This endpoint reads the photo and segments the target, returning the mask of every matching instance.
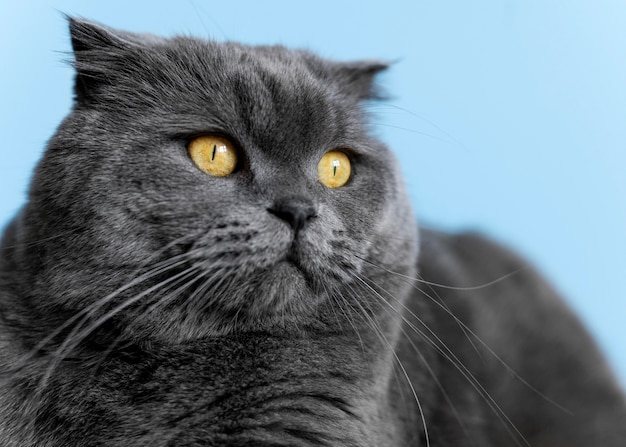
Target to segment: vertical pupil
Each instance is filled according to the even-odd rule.
[[[338,160],[334,160],[333,163],[333,176],[336,176],[337,168],[340,163]]]
[[[214,144],[213,148],[211,161],[214,161],[216,153],[216,150],[217,146],[215,145]]]

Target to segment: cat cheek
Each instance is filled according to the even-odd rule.
[[[200,236],[193,251],[194,262],[211,269],[234,267],[249,270],[268,267],[286,256],[293,241],[293,237],[288,227],[268,216],[260,218],[265,212],[254,207],[239,208],[237,215],[223,218],[221,222],[215,223]]]

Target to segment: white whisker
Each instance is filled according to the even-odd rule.
[[[104,297],[92,303],[71,317],[44,338],[33,348],[20,359],[20,363],[24,364],[31,359],[56,337],[78,320],[81,319],[66,338],[66,340],[74,336],[76,332],[88,319],[92,315],[105,305],[125,291],[167,271],[185,264],[185,259],[175,262],[171,259],[166,260],[158,263],[150,270],[130,281]],[[174,258],[181,258],[184,256],[178,256]]]
[[[353,301],[358,305],[362,312],[362,314],[370,323],[370,325],[379,336],[384,343],[388,346],[397,363],[401,369],[406,381],[410,388],[419,411],[424,430],[424,434],[426,442],[426,446],[430,447],[430,440],[424,411],[411,380],[407,372],[397,354],[392,344],[388,340],[381,329],[376,322],[367,312],[362,306],[358,299]],[[362,279],[355,275],[356,279],[362,281]]]
[[[178,278],[189,273],[193,268],[189,268],[155,285],[127,300],[101,316],[86,328],[79,332],[73,330],[71,336],[68,336],[58,349],[56,350],[47,370],[41,380],[42,388],[44,388],[51,374],[62,360],[82,341],[108,320],[123,310],[146,296]]]
[[[399,300],[383,288],[381,288],[389,297],[397,302],[403,307],[403,311],[409,312],[437,341],[441,346],[436,343],[422,331],[409,321],[400,313],[398,314],[406,324],[420,336],[434,349],[454,366],[459,372],[472,386],[484,400],[485,402],[504,425],[506,429],[511,435],[517,444],[521,445],[514,434],[520,437],[525,444],[530,447],[530,445],[520,431],[488,392],[473,374],[443,341],[432,330],[425,322],[418,317]],[[397,311],[386,299],[360,276],[356,276],[374,295],[380,298],[382,302],[386,304],[395,312]]]
[[[530,268],[531,267],[523,267],[507,274],[486,284],[469,288],[456,288],[422,281],[418,278],[413,278],[377,265],[370,261],[364,260],[365,262],[386,272],[404,279],[407,284],[424,295],[445,312],[455,321],[466,335],[471,345],[478,351],[472,340],[467,334],[469,334],[482,346],[514,377],[544,400],[564,412],[571,415],[572,411],[551,399],[528,382],[518,374],[466,324],[461,320],[443,303],[441,299],[438,301],[423,290],[415,285],[413,281],[425,283],[427,286],[446,288],[454,290],[477,290],[494,284]],[[416,317],[409,309],[406,310]]]

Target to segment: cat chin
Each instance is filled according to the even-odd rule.
[[[291,260],[282,259],[269,266],[250,273],[226,289],[212,293],[220,299],[197,306],[193,305],[202,302],[205,297],[191,293],[186,299],[191,301],[190,305],[179,302],[157,312],[142,315],[135,319],[126,332],[129,337],[134,338],[139,334],[144,338],[170,342],[184,342],[208,337],[223,336],[237,333],[259,331],[269,332],[300,331],[302,322],[307,321],[320,303],[326,299],[325,293],[316,290],[315,282],[309,279],[309,275]]]
[[[294,262],[289,260],[281,260],[266,272],[262,274],[263,280],[259,285],[258,295],[253,298],[253,305],[249,308],[252,310],[258,309],[260,313],[276,313],[305,311],[313,304],[319,300],[318,294],[315,293],[314,286],[310,277],[305,271]],[[255,307],[255,305],[260,305],[260,307]]]
[[[261,319],[290,316],[298,316],[310,313],[322,298],[308,274],[295,263],[289,260],[280,260],[271,266],[255,273],[245,280],[246,284],[240,284],[238,290],[232,292],[230,299],[226,298],[222,304],[223,309],[228,313],[239,312],[239,317],[251,321],[256,321]]]
[[[154,342],[165,345],[183,344],[200,340],[221,337],[227,337],[254,333],[277,334],[290,334],[294,336],[299,336],[305,333],[307,328],[322,325],[321,321],[318,325],[303,315],[283,314],[274,313],[252,318],[245,315],[228,315],[222,313],[194,317],[179,315],[173,315],[166,322],[162,319],[156,320],[149,319],[121,334],[124,339],[133,341],[141,345]]]
[[[132,341],[140,345],[150,344],[154,342],[164,345],[174,345],[221,337],[227,337],[245,334],[257,333],[274,334],[303,334],[306,326],[311,326],[311,322],[301,317],[290,315],[276,315],[253,319],[248,319],[244,317],[232,318],[226,318],[222,315],[213,315],[202,320],[181,317],[180,319],[173,318],[166,322],[162,321],[146,321],[141,325],[124,332],[122,336],[126,340]]]

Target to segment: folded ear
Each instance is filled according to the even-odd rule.
[[[384,96],[375,81],[377,75],[388,68],[391,64],[387,62],[379,61],[369,61],[359,61],[344,63],[337,63],[335,66],[335,75],[346,92],[360,100],[371,99],[383,99]]]

